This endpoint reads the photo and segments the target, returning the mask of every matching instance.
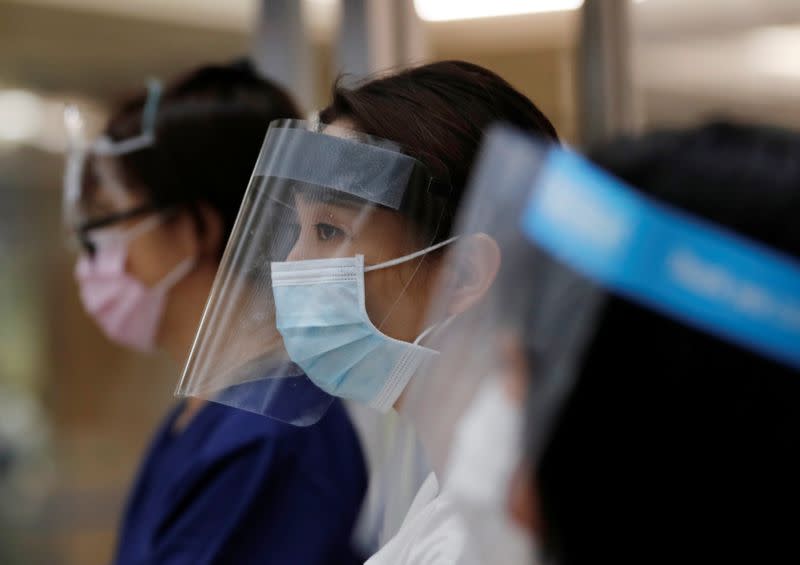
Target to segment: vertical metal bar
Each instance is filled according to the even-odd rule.
[[[305,109],[310,108],[314,98],[314,87],[311,50],[310,41],[303,21],[302,4],[299,0],[261,0],[256,26],[252,51],[252,58],[255,66],[263,75],[272,79],[286,87]]]
[[[430,57],[430,42],[424,24],[417,14],[412,0],[394,0],[398,6],[398,17],[402,22],[402,32],[400,35],[399,59],[398,64],[417,64],[425,62]]]
[[[338,42],[337,73],[342,72],[352,75],[352,80],[356,80],[377,72],[423,60],[428,51],[423,27],[413,8],[413,3],[408,0],[343,0],[343,15]]]
[[[609,139],[621,133],[636,131],[638,114],[632,79],[629,6],[630,0],[586,0],[583,7],[581,37],[579,52],[579,125],[581,133],[581,143],[585,146],[591,146]]]
[[[338,39],[336,63],[339,67],[333,70],[335,74],[343,73],[347,75],[345,81],[353,82],[373,71],[370,59],[370,38],[368,16],[368,0],[342,0],[342,16]]]

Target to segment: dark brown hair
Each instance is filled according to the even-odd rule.
[[[434,176],[451,186],[442,222],[434,234],[437,240],[445,239],[451,232],[453,219],[487,128],[495,122],[506,122],[553,142],[558,142],[558,136],[552,124],[536,105],[497,74],[477,65],[461,61],[443,61],[408,69],[388,76],[371,80],[351,89],[342,86],[341,80],[334,84],[332,103],[319,114],[323,124],[346,119],[359,131],[396,142],[410,155],[424,163]]]
[[[115,159],[116,168],[126,189],[142,191],[148,202],[159,208],[186,208],[199,220],[197,206],[202,203],[217,211],[223,222],[223,242],[227,239],[236,217],[259,151],[270,122],[276,119],[299,117],[299,111],[287,93],[277,85],[259,76],[248,62],[238,61],[230,64],[204,66],[192,71],[167,86],[159,102],[155,122],[155,143],[148,148],[121,155]],[[104,132],[113,141],[129,139],[141,133],[146,94],[139,93],[121,104],[111,117]],[[84,180],[84,187],[90,198],[97,181],[90,161]]]
[[[616,295],[608,297],[596,316],[597,327],[578,361],[577,383],[563,407],[534,475],[544,527],[542,542],[557,565],[593,563],[609,555],[615,562],[799,562],[795,523],[785,517],[793,515],[800,503],[800,409],[800,372]],[[800,136],[795,132],[727,123],[715,123],[683,131],[663,131],[613,142],[593,151],[594,160],[647,196],[766,245],[797,261],[800,257]],[[530,403],[535,406],[536,388],[531,388]]]

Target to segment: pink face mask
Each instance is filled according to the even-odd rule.
[[[155,286],[148,287],[125,272],[129,241],[158,226],[162,217],[155,216],[144,221],[127,231],[102,234],[97,234],[92,238],[97,250],[92,258],[82,254],[76,266],[75,275],[80,287],[80,295],[85,309],[95,320],[109,339],[121,345],[143,352],[155,351],[157,335],[169,291],[192,270],[195,258],[188,258],[180,263]]]

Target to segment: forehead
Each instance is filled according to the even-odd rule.
[[[337,118],[321,130],[324,133],[335,137],[346,138],[348,131],[353,132],[358,132],[354,121],[348,118],[342,117],[344,118]]]
[[[293,202],[298,205],[309,206],[332,206],[354,210],[365,210],[377,207],[375,204],[351,194],[334,189],[312,185],[307,186],[299,185],[293,191]]]
[[[307,194],[297,193],[295,197],[295,209],[301,220],[305,218],[312,221],[315,214],[346,222],[354,222],[350,227],[357,230],[362,241],[373,239],[380,243],[386,238],[404,242],[410,239],[416,240],[418,236],[416,227],[404,216],[398,212],[375,204],[340,193],[330,200],[318,198],[316,194]]]

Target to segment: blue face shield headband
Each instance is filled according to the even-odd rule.
[[[530,241],[577,272],[623,297],[695,328],[789,366],[800,369],[800,263],[768,248],[694,217],[645,198],[575,154],[555,149],[549,151],[521,220],[523,232]]]

